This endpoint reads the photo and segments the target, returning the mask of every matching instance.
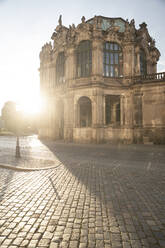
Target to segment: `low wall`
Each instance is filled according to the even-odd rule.
[[[93,128],[74,128],[73,131],[73,141],[77,143],[92,143],[93,139],[92,132],[93,134],[92,129]]]
[[[107,127],[108,128],[104,128],[104,141],[107,143],[121,143],[128,144],[132,143],[133,133],[132,129],[128,128],[120,128],[122,127],[117,128]]]

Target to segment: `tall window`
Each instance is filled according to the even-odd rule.
[[[104,45],[104,73],[103,75],[107,77],[118,77],[122,76],[123,72],[122,73],[123,65],[123,59],[121,47],[116,43],[110,42],[105,42]]]
[[[60,52],[62,53],[59,53],[57,58],[56,65],[56,84],[60,84],[65,82],[65,57],[64,52]]]
[[[86,77],[90,76],[92,67],[92,53],[91,42],[87,40],[83,41],[81,41],[77,49],[77,76],[80,77]]]
[[[141,49],[140,52],[140,71],[141,75],[146,75],[147,73],[147,69],[146,56],[144,50]]]
[[[120,124],[120,96],[118,95],[106,95],[105,99],[105,103],[106,125],[111,124]]]
[[[78,102],[79,120],[79,126],[82,127],[90,127],[92,123],[92,105],[91,100],[87,97],[84,96],[80,98]]]

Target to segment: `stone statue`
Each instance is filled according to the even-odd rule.
[[[152,39],[151,37],[150,45],[151,47],[155,47],[155,39]]]
[[[82,23],[85,23],[85,17],[83,15],[81,19]]]
[[[61,14],[58,21],[60,27],[61,25],[62,27],[62,16]]]

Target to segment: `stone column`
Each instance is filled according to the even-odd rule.
[[[128,78],[127,79],[127,83],[126,81],[124,82],[125,84],[130,83],[128,79],[132,77],[133,75],[134,77],[135,61],[135,53],[134,44],[131,42],[125,42],[123,49],[123,73],[124,77]]]
[[[101,79],[99,78],[103,76],[103,41],[99,39],[94,39],[92,45],[92,75],[94,78],[94,80]]]
[[[135,76],[141,75],[140,74],[140,48],[137,46],[135,49],[135,66],[134,64],[135,68]]]
[[[69,86],[72,85],[74,78],[75,80],[76,72],[76,59],[75,48],[73,47],[71,47],[67,49],[66,57],[65,68],[65,72],[66,78],[65,76],[66,81]]]
[[[92,119],[93,127],[93,136],[94,140],[98,143],[101,143],[103,141],[103,137],[104,115],[104,98],[103,93],[101,89],[94,89],[93,95],[92,108]]]
[[[67,141],[72,141],[73,139],[73,129],[75,124],[74,123],[74,102],[73,95],[72,93],[68,93],[65,97],[64,104],[64,139]]]
[[[121,119],[121,123],[120,121],[121,125],[121,126],[125,125],[125,99],[123,95],[121,95],[120,98],[120,105],[121,115],[120,113]]]

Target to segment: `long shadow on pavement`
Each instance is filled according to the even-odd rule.
[[[103,211],[101,216],[106,218],[110,226],[117,225],[123,232],[134,233],[136,228],[138,228],[139,235],[144,232],[144,237],[146,237],[153,232],[153,237],[161,233],[165,224],[163,221],[163,211],[165,203],[164,179],[165,166],[164,168],[165,159],[164,146],[138,146],[134,145],[130,146],[111,145],[107,146],[101,145],[85,145],[67,144],[58,142],[44,141],[40,141],[48,147],[61,162],[70,173],[70,176],[74,176],[87,190],[88,196],[92,197],[95,201],[96,219],[97,217],[97,210],[98,208],[98,215],[100,215],[99,211]],[[149,225],[153,222],[153,227]],[[157,226],[155,230],[153,229]]]

